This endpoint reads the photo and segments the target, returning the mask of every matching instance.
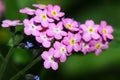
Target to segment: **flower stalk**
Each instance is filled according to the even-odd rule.
[[[23,69],[10,79],[11,80],[15,80],[19,79],[20,76],[24,75],[27,70],[28,70],[34,65],[38,62],[42,60],[41,59],[39,55],[38,57],[29,64]]]
[[[4,74],[6,68],[8,64],[9,60],[13,53],[16,47],[21,41],[23,39],[23,35],[19,40],[15,42],[15,43],[9,50],[4,60],[1,65],[0,70],[0,80],[2,80],[2,78]]]

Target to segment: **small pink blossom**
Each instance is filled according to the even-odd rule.
[[[79,31],[79,29],[78,26],[79,28],[78,22],[70,18],[63,18],[62,20],[65,28],[71,31]]]
[[[60,60],[60,62],[65,62],[66,61],[67,51],[66,46],[64,44],[57,41],[54,43],[54,45],[55,51],[53,52],[55,52],[54,55],[55,58],[59,58]]]
[[[51,42],[49,42],[53,39],[52,38],[47,36],[45,32],[43,32],[38,35],[40,36],[36,36],[36,41],[40,43],[42,43],[42,44],[45,48],[49,48],[51,46]]]
[[[31,6],[41,9],[46,9],[48,7],[46,5],[42,4],[34,4]]]
[[[60,22],[56,25],[53,23],[49,24],[49,29],[47,31],[47,35],[50,36],[54,37],[59,40],[60,39],[62,39],[62,36],[66,36],[67,34],[63,29],[63,27],[62,22]]]
[[[50,4],[48,6],[48,16],[54,18],[56,20],[60,20],[60,17],[64,16],[64,13],[62,12],[60,12],[60,6],[56,5],[54,6]]]
[[[39,30],[41,30],[42,29],[40,25],[36,26],[38,25],[35,25],[33,18],[31,20],[25,19],[23,22],[25,27],[24,28],[24,33],[27,35],[31,35],[32,34],[34,36],[38,36],[39,34]]]
[[[48,18],[47,14],[47,10],[46,9],[42,11],[43,10],[37,9],[35,15],[36,13],[36,17],[34,19],[36,22],[41,23],[43,27],[48,27],[49,23],[49,22],[53,22],[54,20],[50,18]]]
[[[20,11],[19,12],[24,14],[33,15],[35,14],[35,10],[27,7],[26,8],[20,9]]]
[[[19,22],[21,21],[19,20],[5,20],[3,21],[1,26],[4,27],[8,27],[21,25],[23,24]]]
[[[91,44],[91,50],[96,52],[94,53],[98,56],[102,51],[103,50],[107,49],[108,47],[108,42],[104,42],[103,44],[102,39],[98,40],[97,41],[95,40],[94,40],[90,42]]]
[[[82,35],[83,40],[85,40],[87,42],[91,40],[91,39],[95,39],[96,40],[100,38],[100,35],[98,33],[98,29],[99,25],[95,25],[93,21],[94,20],[88,20],[84,23],[86,24],[81,24],[80,27],[83,31],[83,37]]]
[[[50,67],[54,70],[57,70],[58,68],[58,64],[55,60],[54,55],[53,57],[54,53],[54,49],[52,48],[50,48],[49,51],[44,51],[41,55],[41,56],[44,60],[44,67],[47,69],[51,68]]]
[[[99,28],[99,32],[102,36],[105,41],[108,39],[112,40],[114,38],[112,34],[113,30],[112,26],[108,25],[107,25],[106,21],[101,21]]]
[[[80,44],[81,52],[83,52],[85,54],[91,52],[90,47],[90,46],[89,42],[87,42],[81,41]]]
[[[77,52],[80,50],[79,43],[81,39],[81,35],[79,34],[74,34],[70,32],[68,32],[68,36],[66,38],[65,36],[62,42],[67,46],[67,49],[68,53],[71,53],[73,50]]]

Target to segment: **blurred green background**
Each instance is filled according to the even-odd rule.
[[[85,21],[86,20],[91,19],[95,21],[95,23],[99,24],[101,20],[105,20],[109,23],[108,24],[113,26],[114,30],[113,35],[114,35],[114,39],[110,44],[108,49],[100,54],[100,56],[95,56],[95,54],[93,53],[85,55],[84,55],[80,53],[76,53],[69,57],[65,63],[61,63],[59,64],[59,68],[57,71],[49,70],[44,69],[42,63],[40,62],[34,66],[29,70],[25,73],[28,74],[39,75],[41,79],[42,80],[91,80],[89,79],[98,80],[120,80],[120,33],[120,1],[118,0],[4,0],[5,2],[6,10],[5,15],[5,19],[13,19],[11,20],[18,19],[22,20],[27,17],[26,16],[22,14],[19,13],[19,9],[26,7],[28,7],[32,8],[32,4],[38,3],[43,4],[57,4],[61,6],[62,10],[63,11],[67,14],[64,15],[67,17],[73,18],[81,23],[84,23]],[[9,64],[5,73],[6,74],[4,80],[9,80],[10,76],[12,76],[30,62],[31,62],[33,58],[31,55],[32,54],[30,51],[18,48],[14,53]],[[6,29],[0,28],[0,53],[1,53],[5,56],[9,48],[7,45],[11,35],[8,29]],[[23,78],[26,76],[22,76],[20,80],[24,80]],[[18,26],[18,30],[23,28],[19,27]],[[0,62],[1,64],[1,60]]]

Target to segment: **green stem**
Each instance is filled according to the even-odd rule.
[[[11,80],[18,80],[20,76],[24,75],[27,70],[28,70],[34,65],[41,60],[40,56],[39,56],[29,64],[23,69],[10,79]]]
[[[0,67],[0,80],[2,80],[2,78],[4,74],[6,68],[9,60],[13,53],[13,52],[18,44],[20,43],[23,38],[23,35],[19,40],[15,42],[14,46],[13,46],[9,49],[8,53],[5,58]]]
[[[3,62],[4,60],[4,58],[2,54],[0,52],[0,58]]]
[[[11,26],[13,27],[10,27],[11,34],[13,42],[13,46],[14,45],[15,39],[15,27]]]
[[[39,77],[40,75],[42,80],[43,79],[44,79],[46,72],[47,72],[45,68],[43,66],[40,71]]]
[[[0,70],[0,80],[2,80],[3,75],[5,70],[10,57],[11,56],[13,51],[14,51],[15,47],[11,47],[6,57],[1,65]]]

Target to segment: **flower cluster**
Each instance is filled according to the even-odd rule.
[[[33,5],[36,9],[25,8],[20,10],[20,13],[26,14],[31,18],[27,19],[24,19],[23,23],[24,27],[24,33],[29,36],[29,35],[34,36],[36,41],[41,44],[42,44],[42,47],[48,49],[47,51],[43,51],[43,52],[41,55],[44,61],[44,67],[49,70],[50,66],[53,70],[57,70],[58,68],[58,63],[60,62],[64,62],[66,61],[68,56],[72,55],[73,52],[81,52],[85,54],[87,53],[94,52],[95,52],[96,55],[98,55],[104,50],[108,48],[109,43],[113,38],[112,34],[113,30],[112,26],[108,25],[107,25],[106,21],[101,21],[101,23],[99,24],[95,24],[93,20],[85,20],[87,21],[83,24],[80,24],[80,23],[71,18],[66,18],[64,17],[65,13],[63,12],[61,12],[61,10],[60,6],[56,5],[50,5],[52,4],[47,5],[37,4],[33,4]],[[3,27],[13,26],[13,23],[8,23],[7,26],[6,23],[4,20],[3,23]],[[17,25],[17,22],[16,23]]]

